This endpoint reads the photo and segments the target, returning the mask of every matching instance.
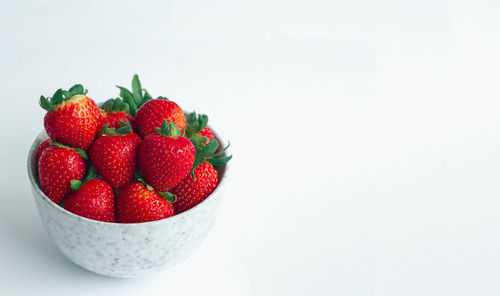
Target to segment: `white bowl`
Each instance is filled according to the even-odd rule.
[[[215,191],[205,200],[191,209],[182,213],[162,220],[140,223],[123,224],[102,222],[85,218],[72,213],[51,201],[43,192],[38,182],[36,155],[37,149],[41,142],[48,138],[43,130],[33,143],[28,156],[28,173],[32,188],[33,196],[41,219],[49,235],[62,252],[73,262],[93,272],[104,275],[116,277],[137,277],[157,272],[171,267],[190,256],[201,243],[207,234],[213,223],[220,203],[226,165],[218,167],[219,184]]]

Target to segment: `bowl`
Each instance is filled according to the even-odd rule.
[[[189,257],[201,243],[209,231],[214,221],[220,203],[226,165],[217,168],[219,175],[219,184],[213,193],[202,202],[189,210],[165,219],[150,222],[125,224],[104,222],[93,220],[79,216],[68,211],[51,201],[42,191],[38,181],[36,158],[37,149],[41,142],[49,137],[42,131],[35,140],[30,150],[28,158],[28,173],[36,206],[43,224],[49,236],[65,256],[75,263],[90,271],[107,276],[128,278],[143,276],[161,271],[171,267]],[[217,140],[224,145],[216,135]]]

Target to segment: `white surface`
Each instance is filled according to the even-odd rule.
[[[262,1],[105,1],[70,2],[66,1],[0,1],[0,33],[1,129],[0,284],[3,295],[199,295],[203,294],[242,295],[499,295],[500,201],[500,87],[500,1]],[[35,104],[40,94],[50,95],[57,88],[82,82],[96,101],[117,95],[115,84],[128,86],[133,73],[139,73],[144,86],[154,95],[167,95],[185,108],[207,113],[222,136],[231,141],[234,156],[221,212],[205,243],[188,261],[156,277],[134,280],[120,280],[94,275],[69,262],[49,241],[33,205],[24,163],[31,142],[40,131],[44,111]]]

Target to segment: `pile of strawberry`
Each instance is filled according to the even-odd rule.
[[[134,75],[131,91],[120,86],[120,97],[108,100],[99,108],[93,100],[86,96],[87,91],[79,83],[68,90],[58,89],[51,98],[41,96],[40,105],[48,111],[44,119],[44,126],[49,138],[40,144],[37,153],[38,175],[41,188],[49,198],[69,211],[87,218],[106,222],[135,223],[163,219],[185,211],[200,203],[214,191],[218,184],[218,174],[215,167],[226,163],[232,156],[224,156],[225,148],[221,149],[213,131],[207,127],[208,116],[193,113],[186,115],[176,103],[164,97],[153,99],[147,91],[142,89],[138,76]]]

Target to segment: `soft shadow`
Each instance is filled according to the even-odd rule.
[[[10,203],[8,207],[4,207],[0,208],[0,215],[2,218],[2,223],[0,223],[1,242],[3,251],[9,254],[7,260],[12,264],[6,264],[10,267],[9,274],[14,277],[19,276],[25,278],[29,275],[37,277],[60,279],[61,276],[67,277],[69,274],[79,279],[88,279],[94,281],[103,281],[107,282],[111,281],[115,283],[130,280],[104,276],[94,273],[83,268],[69,260],[50,239],[43,226],[32,200],[28,201],[22,199],[12,198],[14,204]],[[23,209],[22,211],[9,209],[11,207],[18,209]]]

